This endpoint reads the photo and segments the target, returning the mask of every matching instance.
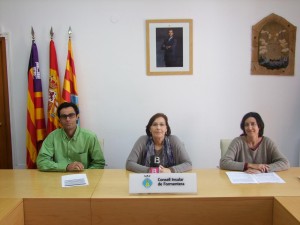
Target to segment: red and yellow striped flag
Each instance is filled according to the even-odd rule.
[[[59,73],[55,45],[53,40],[51,40],[50,43],[50,58],[49,79],[48,100],[48,111],[47,130],[47,134],[51,133],[51,132],[59,127],[60,127],[59,119],[57,115],[57,109],[61,101],[60,92],[60,86]]]
[[[78,107],[78,97],[77,86],[76,77],[74,60],[73,56],[71,39],[69,37],[68,46],[68,53],[66,67],[64,81],[63,86],[62,97],[62,101],[65,102],[70,102],[75,103]]]
[[[36,161],[37,155],[44,139],[46,135],[46,130],[44,113],[43,98],[41,76],[39,66],[38,52],[36,44],[33,39],[29,62],[28,71],[28,85],[27,108],[27,121],[26,142],[26,146],[27,158],[26,160],[28,169],[32,169],[36,168]]]

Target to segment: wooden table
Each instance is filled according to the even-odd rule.
[[[66,188],[62,188],[61,183],[61,176],[72,173],[46,172],[41,172],[37,170],[0,170],[0,180],[5,182],[0,182],[0,198],[23,198],[25,220],[25,224],[51,225],[57,224],[57,220],[59,220],[61,224],[67,225],[68,224],[91,224],[91,219],[90,200],[96,186],[101,178],[102,170],[87,170],[83,172],[87,174],[89,182],[89,186]]]
[[[190,171],[197,174],[198,188],[198,193],[189,195],[176,195],[172,194],[168,195],[156,194],[150,194],[129,195],[129,183],[128,181],[130,172],[125,170],[103,170],[102,177],[93,194],[93,198],[162,198],[177,198],[222,197],[262,197],[285,196],[300,196],[300,179],[297,177],[300,176],[300,167],[292,168],[286,171],[276,172],[286,183],[281,184],[277,183],[269,184],[232,184],[226,175],[226,171],[215,168],[211,169],[197,169]]]
[[[231,184],[224,170],[214,169],[199,169],[191,171],[197,173],[198,185],[198,193],[185,195],[181,194],[129,194],[129,172],[125,170],[108,169],[102,170],[87,170],[82,173],[88,174],[89,186],[61,188],[61,176],[71,173],[43,172],[35,170],[0,170],[0,180],[5,181],[0,183],[0,200],[18,198],[23,199],[25,221],[25,225],[45,225],[62,224],[66,225],[99,224],[134,224],[162,224],[171,223],[175,225],[198,224],[212,225],[223,224],[231,224],[282,225],[277,222],[282,214],[278,206],[285,207],[289,198],[295,196],[300,197],[300,168],[292,168],[287,171],[278,172],[279,176],[287,182],[283,184]],[[300,211],[287,215],[288,217],[299,216]],[[285,211],[293,212],[288,206]],[[299,217],[294,221],[299,222]],[[277,207],[273,214],[273,208]]]
[[[24,225],[24,219],[23,204],[23,200],[19,198],[1,198],[0,201],[0,225]]]
[[[129,172],[122,170],[105,170],[100,181],[95,190],[92,197],[92,218],[93,224],[145,224],[161,224],[170,223],[170,218],[173,225],[196,224],[211,225],[222,224],[236,224],[238,220],[240,224],[272,225],[273,221],[273,206],[274,196],[300,196],[300,185],[297,177],[300,172],[300,168],[293,168],[287,171],[277,173],[287,182],[284,184],[231,184],[224,170],[214,169],[208,169],[192,170],[197,173],[198,187],[198,193],[189,195],[173,194],[142,194],[130,195],[128,185]]]
[[[274,204],[274,215],[273,217],[274,225],[299,225],[300,223],[300,197],[294,197],[275,197]]]

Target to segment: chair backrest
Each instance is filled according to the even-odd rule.
[[[221,138],[220,143],[221,157],[223,157],[228,149],[229,146],[232,140],[233,139],[222,139]]]

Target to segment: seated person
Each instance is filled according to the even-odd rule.
[[[105,160],[97,136],[92,132],[77,126],[77,121],[79,117],[79,111],[77,105],[73,103],[65,102],[58,107],[57,112],[62,128],[59,128],[50,133],[46,138],[43,143],[37,158],[37,168],[42,171],[81,171],[85,169],[103,169],[105,165]]]
[[[280,153],[277,147],[273,141],[269,137],[263,136],[264,130],[264,123],[262,119],[258,113],[252,112],[248,112],[242,119],[240,126],[243,131],[242,135],[234,139],[229,146],[227,151],[224,156],[220,160],[220,169],[231,170],[244,171],[248,173],[259,173],[272,172],[286,170],[289,168],[289,163],[287,159]]]
[[[141,173],[149,173],[151,161],[150,158],[154,156],[159,157],[160,161],[159,170],[160,173],[175,173],[184,172],[192,169],[192,163],[187,153],[183,144],[177,136],[171,135],[171,129],[168,123],[168,119],[166,115],[162,113],[157,113],[151,117],[146,127],[146,135],[142,136],[138,139],[134,145],[132,150],[128,157],[126,164],[126,169],[134,172]]]

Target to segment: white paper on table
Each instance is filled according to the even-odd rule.
[[[68,175],[62,176],[62,187],[66,187],[79,186],[84,186],[89,185],[89,183],[86,174],[71,174],[73,175]]]
[[[257,182],[251,174],[248,174],[244,172],[226,172],[226,173],[229,178],[231,182],[231,183],[235,184],[250,183],[257,183]]]
[[[255,175],[255,179],[259,182],[257,183],[285,183],[285,182],[279,175],[274,172],[270,172],[272,173],[266,173],[256,174],[252,174]]]
[[[250,174],[243,172],[226,172],[226,173],[230,180],[232,184],[239,184],[258,183],[285,183],[285,181],[281,178],[274,172],[268,173]]]

